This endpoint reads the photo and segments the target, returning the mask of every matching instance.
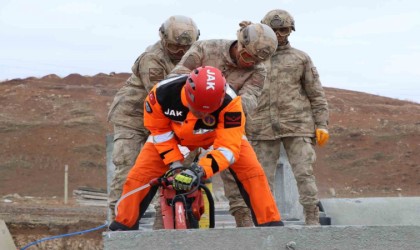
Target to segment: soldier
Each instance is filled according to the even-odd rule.
[[[169,17],[161,26],[159,30],[160,40],[148,47],[144,53],[139,56],[132,67],[132,74],[123,87],[118,91],[110,108],[108,116],[108,120],[114,124],[114,146],[112,155],[114,164],[116,165],[115,174],[110,187],[110,193],[108,199],[110,208],[113,214],[115,205],[121,195],[123,185],[129,171],[134,164],[137,157],[142,147],[150,133],[143,125],[143,103],[148,93],[156,83],[164,79],[175,66],[190,47],[199,37],[199,30],[194,22],[191,18],[177,15]],[[161,220],[154,226],[157,228],[161,227]]]
[[[257,105],[257,98],[260,94],[263,86],[266,75],[266,70],[262,62],[268,59],[274,52],[277,47],[277,39],[274,33],[270,27],[264,24],[253,24],[245,21],[240,23],[240,28],[237,33],[237,40],[227,40],[221,39],[197,41],[183,57],[180,62],[173,70],[170,74],[188,74],[191,70],[201,66],[212,66],[221,70],[227,81],[231,86],[241,97],[243,107],[245,114],[250,114]],[[230,212],[235,218],[237,227],[252,227],[253,225],[250,212],[241,195],[235,182],[236,176],[230,168],[230,172],[226,171],[221,172],[221,177],[224,184],[225,194],[229,201],[230,205]]]
[[[278,47],[271,59],[266,62],[268,73],[262,93],[258,100],[258,106],[255,113],[248,116],[246,130],[248,135],[268,178],[271,190],[274,194],[276,165],[279,158],[281,142],[283,144],[293,172],[297,182],[298,191],[300,196],[299,200],[304,208],[306,225],[319,225],[318,192],[312,166],[316,158],[314,147],[316,143],[321,147],[328,141],[329,137],[327,128],[328,122],[328,107],[324,92],[320,82],[318,73],[309,56],[305,53],[292,47],[288,40],[290,33],[296,29],[293,17],[287,12],[283,10],[272,10],[265,15],[261,22],[270,26],[277,35]]]
[[[124,197],[118,207],[118,213],[114,221],[109,225],[109,230],[136,230],[140,220],[156,191],[157,187],[145,187],[152,179],[162,176],[169,168],[179,164],[184,158],[178,147],[179,144],[193,150],[198,147],[213,147],[210,151],[196,163],[192,165],[194,171],[184,170],[174,175],[172,187],[176,190],[189,190],[199,178],[209,178],[215,174],[227,168],[233,168],[237,176],[238,184],[247,202],[252,209],[256,226],[283,226],[283,223],[262,168],[252,148],[244,135],[245,115],[242,108],[241,99],[228,85],[220,70],[210,66],[196,68],[189,75],[182,75],[159,82],[148,95],[144,104],[144,124],[151,132],[151,137],[145,144],[128,176],[123,189]],[[133,192],[137,188],[144,185],[145,189]]]

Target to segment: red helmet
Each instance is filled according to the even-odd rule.
[[[217,110],[222,104],[225,96],[226,90],[226,80],[221,71],[215,67],[209,66],[203,66],[193,70],[190,74],[187,80],[185,85],[186,97],[189,105],[195,110],[200,112],[211,113]]]

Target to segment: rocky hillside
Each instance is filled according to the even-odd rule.
[[[112,126],[106,122],[107,112],[117,90],[122,86],[130,74],[113,74],[99,74],[91,77],[72,74],[63,78],[53,75],[37,78],[16,79],[0,83],[0,133],[2,140],[0,151],[0,196],[12,193],[34,196],[62,196],[63,192],[64,166],[68,164],[70,191],[82,186],[106,188],[106,169],[105,138],[107,134],[112,133]],[[420,104],[357,92],[331,88],[326,88],[331,114],[330,125],[331,139],[327,146],[317,149],[318,159],[315,168],[319,188],[323,197],[335,196],[340,197],[369,196],[405,196],[420,195]]]

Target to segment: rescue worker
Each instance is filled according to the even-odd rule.
[[[220,69],[230,85],[241,97],[243,107],[245,114],[250,114],[257,105],[257,98],[260,94],[263,86],[266,75],[266,70],[262,62],[268,59],[274,52],[277,47],[277,39],[275,34],[268,25],[260,24],[252,24],[246,21],[240,22],[240,28],[237,33],[237,40],[229,40],[219,39],[198,41],[194,43],[190,49],[183,57],[180,62],[173,70],[170,74],[188,74],[192,70],[200,66],[212,66]],[[252,227],[253,225],[249,209],[244,202],[236,184],[235,179],[229,171],[221,172],[221,177],[224,184],[225,195],[228,199],[230,204],[230,213],[234,216],[237,227]]]
[[[329,140],[328,125],[329,115],[327,101],[320,81],[318,72],[311,59],[306,53],[292,47],[288,40],[289,35],[295,30],[295,23],[293,18],[287,11],[277,9],[269,12],[265,15],[261,22],[270,26],[277,35],[278,47],[273,56],[265,63],[268,71],[267,78],[261,95],[258,100],[258,106],[255,113],[248,116],[246,130],[252,145],[264,169],[273,193],[275,186],[275,175],[282,142],[297,183],[299,195],[299,201],[304,209],[306,225],[319,225],[318,191],[313,170],[313,165],[316,159],[314,145],[323,146]]]
[[[146,98],[144,109],[144,124],[151,132],[151,139],[146,142],[139,155],[124,184],[123,195],[139,187],[143,186],[153,179],[162,176],[173,165],[179,165],[183,160],[183,156],[179,149],[178,145],[187,146],[191,151],[198,147],[208,148],[213,147],[206,155],[199,160],[195,170],[196,174],[190,170],[184,170],[174,176],[173,187],[178,190],[188,190],[198,178],[206,179],[223,170],[230,168],[238,181],[245,200],[251,209],[256,226],[282,226],[283,224],[263,170],[252,148],[244,135],[245,117],[242,107],[241,100],[228,85],[220,70],[210,66],[195,68],[191,73],[167,79],[155,85]],[[128,196],[120,201],[116,218],[109,226],[109,230],[138,230],[139,221],[147,208],[157,188],[153,187],[148,187],[140,191]]]
[[[150,133],[143,125],[143,104],[147,94],[156,83],[164,79],[175,66],[190,47],[199,37],[199,30],[194,22],[191,18],[184,16],[177,15],[170,17],[163,23],[159,29],[160,40],[146,49],[146,51],[139,56],[132,67],[132,74],[125,84],[117,93],[110,108],[108,116],[108,120],[112,122],[114,126],[114,143],[112,157],[116,168],[114,176],[110,186],[110,192],[108,197],[109,207],[113,214],[115,205],[121,195],[123,185],[129,171],[134,164],[137,156]],[[162,228],[162,220],[155,222],[154,228]]]

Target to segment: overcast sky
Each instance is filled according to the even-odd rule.
[[[216,38],[235,39],[239,21],[246,20],[257,22],[271,9],[280,8],[288,11],[295,17],[296,31],[292,33],[290,39],[292,46],[308,53],[317,67],[323,86],[354,90],[406,100],[420,102],[420,0],[355,0],[351,1],[329,0],[306,1],[300,0],[256,0],[250,1],[228,0],[195,1],[185,0],[76,0],[72,1],[46,0],[0,0],[0,80],[33,76],[38,77],[53,73],[63,77],[75,72],[84,75],[94,75],[98,73],[128,72],[138,55],[142,53],[146,47],[159,39],[158,29],[162,22],[172,15],[186,15],[194,19],[201,31],[201,39],[211,39]]]

